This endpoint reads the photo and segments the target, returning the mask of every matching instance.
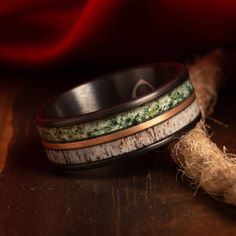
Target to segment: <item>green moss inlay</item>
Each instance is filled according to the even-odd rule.
[[[108,118],[82,124],[65,127],[52,128],[50,127],[38,127],[39,132],[42,138],[43,139],[52,142],[58,142],[62,143],[87,139],[114,132],[131,127],[149,120],[155,117],[172,108],[186,99],[189,95],[193,93],[193,87],[190,81],[188,79],[168,93],[159,98],[156,99],[141,106],[127,111]]]

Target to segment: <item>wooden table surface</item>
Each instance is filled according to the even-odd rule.
[[[32,119],[35,108],[49,97],[72,86],[77,80],[69,77],[59,80],[52,78],[27,78],[2,75],[0,79],[0,126],[1,130],[0,157],[0,235],[6,236],[23,235],[111,235],[225,235],[236,235],[236,207],[217,201],[199,189],[196,193],[186,180],[181,178],[181,174],[177,175],[177,167],[170,159],[167,148],[153,152],[117,165],[81,172],[71,176],[59,174],[50,167],[43,149],[39,141]],[[229,129],[209,121],[212,128],[213,138],[222,148],[223,144],[228,147],[230,152],[236,152],[236,115],[235,94],[232,82],[221,91],[216,110],[212,117],[228,124]]]

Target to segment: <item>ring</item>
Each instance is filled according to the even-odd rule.
[[[96,78],[84,84],[78,86],[53,99],[39,108],[34,119],[43,145],[46,151],[49,161],[59,168],[74,169],[84,169],[92,167],[105,165],[112,162],[141,154],[166,144],[179,137],[194,127],[196,123],[200,120],[201,115],[192,84],[187,70],[185,66],[177,63],[161,63],[141,66],[110,74]]]

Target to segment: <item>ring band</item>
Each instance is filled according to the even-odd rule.
[[[170,63],[168,64],[161,63],[139,67],[101,77],[85,84],[79,86],[59,96],[40,108],[36,115],[36,124],[49,160],[60,167],[76,169],[102,165],[129,155],[142,153],[169,142],[175,137],[189,130],[200,118],[200,110],[197,103],[192,85],[186,69],[183,65]],[[100,93],[113,90],[113,94]]]

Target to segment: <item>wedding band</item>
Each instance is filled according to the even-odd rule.
[[[49,160],[57,166],[63,168],[75,169],[93,167],[102,165],[132,156],[143,153],[168,143],[175,138],[190,130],[200,118],[200,110],[197,103],[193,87],[186,68],[184,65],[172,63],[161,63],[136,67],[123,71],[114,73],[97,78],[79,86],[53,99],[44,105],[38,110],[35,120],[42,142],[48,156]]]

